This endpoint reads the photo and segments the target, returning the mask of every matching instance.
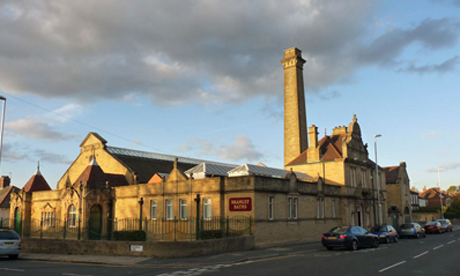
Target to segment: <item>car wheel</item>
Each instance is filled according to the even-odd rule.
[[[18,258],[18,255],[11,255],[7,256],[10,257],[8,258],[14,260]]]
[[[390,240],[387,236],[385,243],[389,244],[390,242]]]
[[[379,246],[379,240],[377,239],[375,239],[373,244],[372,247],[374,248],[378,248]]]
[[[420,237],[419,233],[416,233],[415,238],[419,239]]]
[[[351,248],[350,249],[354,251],[358,249],[358,242],[355,240],[353,240],[351,246]]]
[[[393,243],[397,243],[398,242],[398,238],[399,237],[395,236],[393,241],[395,242]]]
[[[328,251],[329,250],[333,250],[333,247],[326,247]]]

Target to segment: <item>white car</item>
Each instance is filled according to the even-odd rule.
[[[17,259],[18,255],[20,254],[21,244],[21,239],[20,237],[15,231],[7,229],[0,229],[0,256],[7,256],[11,259]]]

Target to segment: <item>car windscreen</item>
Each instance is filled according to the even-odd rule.
[[[19,235],[12,231],[0,231],[0,240],[13,240],[20,239]]]
[[[348,232],[348,227],[336,227],[332,229],[328,232],[332,233],[343,234]]]
[[[402,229],[408,229],[413,228],[413,225],[411,224],[403,224],[399,227]]]
[[[387,230],[388,229],[384,226],[374,226],[371,230],[371,232],[386,232]]]
[[[437,222],[429,222],[427,223],[425,224],[427,225],[437,225]]]

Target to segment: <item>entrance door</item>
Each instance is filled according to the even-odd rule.
[[[14,218],[14,229],[17,233],[21,235],[22,234],[21,227],[21,218],[20,209],[18,207],[15,209]]]
[[[100,240],[102,235],[102,207],[99,205],[94,205],[90,210],[90,217],[88,221],[89,236],[88,236],[90,240]]]

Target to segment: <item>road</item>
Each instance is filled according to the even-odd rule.
[[[199,267],[173,267],[161,267],[150,265],[148,262],[134,267],[93,265],[26,261],[22,260],[11,261],[4,258],[0,258],[0,275],[26,276],[31,275],[63,276],[132,275],[153,275],[168,276],[187,275],[191,276],[206,275],[233,276],[282,275],[286,273],[290,276],[301,275],[401,275],[460,275],[460,230],[449,233],[428,235],[423,239],[402,239],[398,243],[384,244],[378,248],[353,251],[338,249],[329,252],[318,243],[314,244],[274,248],[263,250],[274,254],[266,254],[263,258],[233,263],[220,263]]]

